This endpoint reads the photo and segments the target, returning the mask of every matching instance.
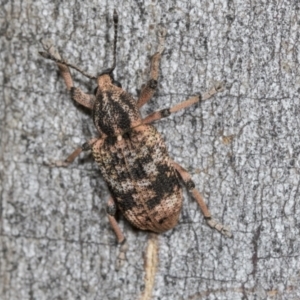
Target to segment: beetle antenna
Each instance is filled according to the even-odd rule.
[[[116,53],[117,41],[118,25],[118,14],[115,8],[114,10],[113,16],[114,28],[114,40],[113,57],[113,66],[111,68],[110,72],[112,73],[116,66]]]

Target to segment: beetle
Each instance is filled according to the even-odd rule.
[[[195,96],[174,106],[155,112],[142,119],[139,109],[151,99],[157,87],[160,60],[164,47],[165,30],[161,32],[159,50],[151,57],[150,79],[142,90],[137,102],[130,94],[123,90],[120,83],[114,79],[113,72],[116,66],[116,54],[118,19],[118,15],[115,9],[113,16],[114,30],[113,65],[96,76],[91,76],[76,66],[71,64],[64,60],[50,48],[45,52],[39,52],[43,57],[52,60],[57,63],[67,88],[70,92],[73,100],[92,111],[93,122],[99,134],[98,138],[93,138],[78,148],[64,162],[58,162],[56,166],[68,166],[83,151],[91,151],[111,194],[107,204],[107,216],[119,243],[123,243],[125,238],[115,218],[116,211],[119,210],[131,224],[140,229],[160,233],[172,228],[177,224],[182,206],[182,191],[181,180],[198,203],[209,226],[216,229],[225,236],[232,237],[230,229],[213,219],[210,212],[201,195],[195,187],[190,175],[186,170],[170,158],[163,138],[151,123],[192,105],[200,101],[206,100],[223,88],[216,87],[201,95]],[[69,67],[74,69],[91,79],[96,80],[97,84],[94,94],[87,94],[73,85],[73,81]]]

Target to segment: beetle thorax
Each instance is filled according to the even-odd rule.
[[[138,110],[136,106],[136,101],[126,92],[120,88],[112,84],[110,77],[108,75],[104,75],[98,78],[98,88],[96,96],[96,99],[93,111],[93,120],[96,127],[100,134],[104,134],[108,136],[115,136],[119,135],[123,133],[135,125],[140,119],[140,115]]]

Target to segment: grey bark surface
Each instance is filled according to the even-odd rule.
[[[96,74],[112,65],[113,31],[112,13],[115,6],[119,14],[119,34],[115,77],[129,93],[137,97],[141,87],[149,78],[150,56],[155,53],[158,44],[157,33],[161,26],[167,29],[165,51],[162,57],[158,91],[153,99],[142,109],[143,115],[172,105],[211,88],[215,82],[226,81],[226,90],[212,98],[155,124],[165,138],[171,157],[189,171],[215,218],[230,226],[234,234],[234,240],[227,239],[207,226],[196,202],[185,193],[182,215],[176,228],[158,236],[159,262],[152,299],[300,299],[300,241],[299,164],[300,146],[299,105],[300,75],[298,46],[300,17],[298,1],[170,1],[125,1],[121,3],[110,1],[1,1],[0,71],[1,89],[0,116],[1,135],[0,154],[1,198],[0,251],[0,299],[139,299],[144,287],[144,253],[149,233],[133,229],[121,216],[120,225],[128,240],[127,261],[119,272],[114,269],[118,249],[114,234],[109,225],[105,211],[108,192],[96,165],[88,155],[82,155],[69,168],[51,168],[45,163],[66,158],[75,148],[96,135],[89,112],[75,105],[70,98],[55,64],[38,56],[41,38],[50,38],[66,59],[92,74]],[[88,92],[94,91],[95,83],[72,71],[75,85]]]

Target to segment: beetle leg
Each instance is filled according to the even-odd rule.
[[[70,164],[79,156],[82,151],[87,151],[91,150],[92,145],[101,139],[94,138],[85,143],[80,147],[76,148],[66,159],[62,161],[58,161],[50,163],[49,165],[53,167],[66,167]]]
[[[176,162],[172,161],[172,163],[174,167],[177,171],[184,182],[186,186],[186,187],[196,200],[197,201],[204,216],[208,225],[213,228],[217,230],[222,234],[230,238],[232,237],[232,234],[229,228],[220,223],[214,219],[213,219],[209,210],[204,200],[199,192],[195,187],[195,185],[191,178],[190,174],[182,167],[178,164]]]
[[[70,72],[69,67],[66,66],[62,64],[57,63],[58,67],[59,67],[60,73],[64,80],[67,88],[69,91],[73,86],[73,80]]]
[[[110,197],[107,203],[107,215],[111,226],[114,231],[117,238],[118,242],[120,245],[119,253],[115,264],[116,270],[119,270],[123,265],[126,259],[126,253],[128,249],[128,245],[126,239],[115,218],[116,209],[116,205],[112,197]]]
[[[107,213],[110,224],[112,227],[116,235],[117,239],[120,244],[124,242],[125,238],[114,216],[115,216],[116,210],[117,210],[116,205],[112,197],[110,197],[107,203]]]
[[[74,87],[73,86],[70,90],[72,99],[78,103],[90,109],[92,109],[94,108],[94,104],[96,99],[95,95],[91,94],[87,94],[82,91],[81,89]]]
[[[93,109],[95,100],[95,96],[91,94],[87,94],[80,90],[80,89],[73,86],[73,81],[72,76],[70,72],[70,68],[64,64],[60,63],[57,62],[57,65],[60,71],[60,73],[64,80],[67,89],[70,91],[72,99],[82,105],[90,109]],[[48,54],[55,59],[61,60],[61,56],[58,51],[54,46],[51,41],[47,40],[42,40],[42,44],[44,49]]]
[[[219,84],[219,86],[213,88],[209,91],[203,94],[204,95],[196,96],[192,97],[180,103],[175,105],[175,106],[157,111],[149,115],[145,118],[143,120],[143,124],[148,124],[161,119],[167,117],[171,114],[176,112],[182,109],[184,109],[194,104],[208,99],[214,95],[218,92],[223,90],[223,86]]]
[[[151,60],[150,79],[142,90],[139,98],[137,102],[138,109],[139,108],[143,106],[143,105],[151,99],[155,92],[156,91],[159,73],[159,67],[160,63],[161,55],[164,49],[164,44],[166,32],[163,28],[160,32],[159,39],[159,44],[158,51],[152,56]]]
[[[57,65],[64,80],[67,88],[69,91],[73,86],[73,80],[70,71],[69,67],[63,64],[57,63]],[[41,40],[42,45],[45,51],[55,58],[60,60],[61,58],[61,56],[56,48],[53,44],[51,40],[48,40],[45,39]]]
[[[155,92],[157,87],[159,72],[159,66],[161,55],[161,53],[157,52],[152,57],[151,61],[151,65],[150,78],[151,78],[143,88],[140,95],[139,100],[138,98],[137,104],[138,108],[142,107],[143,105],[151,99]]]

